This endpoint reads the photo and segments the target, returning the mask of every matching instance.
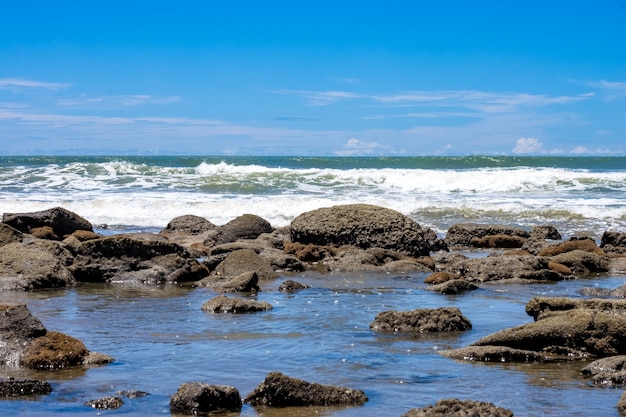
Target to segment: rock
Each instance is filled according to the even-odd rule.
[[[50,252],[55,249],[40,241],[28,243],[11,243],[0,247],[0,290],[31,290],[47,288],[54,288],[72,286],[76,284],[76,280],[67,265],[71,259],[71,254],[66,250],[55,244],[58,251],[56,255]]]
[[[462,315],[459,309],[454,307],[440,308],[430,309],[424,308],[411,311],[386,311],[378,313],[374,321],[370,324],[370,328],[375,331],[391,333],[404,333],[417,334],[435,332],[455,332],[468,330],[472,328],[471,322],[466,317]]]
[[[600,248],[607,253],[622,254],[626,254],[626,233],[611,231],[607,231],[603,233],[601,239]]]
[[[24,233],[31,233],[32,229],[46,226],[50,227],[55,235],[60,238],[64,238],[78,230],[84,230],[93,231],[93,227],[91,223],[78,215],[70,211],[60,207],[54,208],[37,212],[25,213],[6,213],[3,215],[2,222]]]
[[[209,287],[216,291],[227,292],[256,292],[260,291],[258,284],[258,276],[256,272],[249,271],[251,272],[244,272],[236,276],[227,278],[217,275],[212,275],[201,280],[198,285],[202,286]]]
[[[284,245],[284,252],[293,255],[298,259],[305,262],[316,262],[331,256],[336,255],[337,249],[328,245],[324,246],[309,244],[305,244],[297,242],[286,242]]]
[[[585,296],[591,297],[618,298],[626,298],[626,284],[624,284],[619,287],[615,289],[604,288],[598,287],[584,287],[578,290],[579,293]]]
[[[573,251],[577,250],[587,252],[594,253],[600,256],[606,256],[606,253],[599,248],[595,242],[595,241],[590,238],[586,238],[573,238],[567,241],[553,245],[551,245],[539,252],[538,256],[544,256],[551,257]]]
[[[444,240],[449,247],[464,247],[473,246],[472,241],[474,239],[480,239],[489,236],[501,235],[514,236],[524,239],[530,238],[530,233],[520,228],[512,226],[481,224],[467,223],[453,224],[448,230]]]
[[[123,405],[123,401],[120,397],[116,396],[108,396],[103,398],[87,401],[86,405],[99,410],[108,410],[117,409]]]
[[[23,240],[23,233],[14,228],[4,223],[0,223],[0,247],[10,243],[21,243]]]
[[[504,346],[470,346],[462,348],[438,351],[444,357],[461,361],[478,362],[508,363],[509,362],[544,362],[553,360],[552,355],[528,350],[515,349]]]
[[[595,385],[608,386],[623,386],[626,382],[626,355],[620,355],[618,356],[613,356],[596,360],[582,369],[582,374],[586,376],[592,376],[592,380]]]
[[[92,231],[84,230],[78,230],[69,235],[75,238],[80,242],[101,238],[102,236]]]
[[[208,220],[202,217],[194,215],[184,215],[172,219],[160,233],[165,235],[179,233],[197,235],[217,228],[217,226]]]
[[[20,359],[20,364],[33,369],[55,369],[78,365],[82,365],[85,358],[89,352],[83,343],[79,340],[70,336],[57,332],[48,332],[44,335],[33,340]]]
[[[609,271],[607,272],[613,273],[626,274],[626,257],[618,257],[614,258],[610,258],[609,265]]]
[[[107,364],[116,361],[113,357],[102,353],[96,352],[89,352],[84,358],[82,364],[88,367],[95,367]]]
[[[82,243],[78,249],[75,262],[71,269],[79,282],[134,282],[162,284],[167,283],[177,283],[197,281],[208,275],[208,270],[185,248],[177,244],[169,242],[155,235],[138,236],[134,235],[115,235]]]
[[[30,396],[37,396],[50,394],[52,391],[52,387],[48,382],[31,379],[19,379],[10,378],[6,379],[0,379],[0,398],[12,398]]]
[[[581,250],[573,250],[550,257],[553,262],[557,262],[564,265],[577,274],[586,275],[593,272],[605,272],[609,271],[610,261],[608,257],[599,255],[595,253]]]
[[[206,302],[202,306],[202,310],[214,313],[246,313],[264,311],[272,310],[272,305],[267,302],[261,302],[253,300],[238,298],[233,298],[220,295]]]
[[[626,325],[626,314],[616,314],[612,311],[603,311],[585,308],[579,308],[565,311],[555,311],[537,321],[512,328],[503,330],[487,336],[474,343],[473,346],[505,346],[517,349],[541,352],[565,352],[583,357],[594,355],[599,357],[626,353],[626,335],[623,330]]]
[[[342,387],[312,383],[286,376],[278,372],[272,372],[267,375],[264,381],[245,397],[244,402],[253,406],[261,406],[280,407],[297,406],[301,407],[310,406],[352,406],[361,405],[369,400],[363,391]]]
[[[462,293],[479,289],[479,287],[474,284],[463,279],[456,279],[447,281],[440,284],[432,285],[425,288],[431,291],[440,293],[446,295],[457,295]]]
[[[120,395],[124,396],[130,399],[132,399],[144,397],[150,395],[148,392],[141,391],[135,390],[122,390],[115,392],[119,395]]]
[[[523,246],[527,239],[519,236],[514,236],[503,234],[497,234],[495,235],[490,235],[478,238],[479,237],[475,237],[470,240],[470,246],[481,248],[520,248]]]
[[[43,226],[41,227],[37,227],[30,229],[30,233],[33,237],[37,239],[56,240],[62,240],[55,233],[51,226]]]
[[[375,247],[397,251],[407,255],[416,257],[429,255],[431,248],[428,241],[428,233],[419,224],[408,217],[396,211],[376,206],[364,204],[355,204],[351,205],[342,205],[319,209],[301,214],[291,222],[291,241],[305,244],[339,247],[346,245],[353,246],[363,249]]]
[[[174,415],[203,415],[207,413],[218,412],[237,412],[241,410],[242,406],[242,401],[239,393],[237,389],[233,387],[222,385],[211,385],[200,382],[188,382],[181,385],[175,394],[170,398],[170,412]]]
[[[218,228],[218,232],[213,240],[205,243],[208,246],[217,245],[230,242],[234,242],[240,239],[255,239],[264,233],[271,233],[273,229],[270,223],[264,219],[256,215],[250,214],[244,214],[232,220],[226,224]]]
[[[286,293],[294,292],[298,290],[310,288],[310,286],[296,282],[292,280],[287,280],[282,283],[279,288],[280,293],[281,292],[288,292]]]
[[[47,331],[41,322],[35,317],[30,312],[25,304],[0,304],[0,365],[15,366],[19,365],[20,359],[28,346],[34,339],[45,335]]]
[[[555,240],[561,240],[562,237],[557,228],[551,225],[544,225],[540,226],[534,226],[531,230],[529,239]]]
[[[526,313],[534,318],[534,320],[538,320],[556,311],[564,311],[576,309],[590,309],[611,312],[622,315],[626,315],[626,300],[613,300],[591,299],[578,299],[559,297],[533,297],[526,305]]]
[[[619,415],[622,417],[626,416],[626,392],[624,392],[621,396],[616,407]]]
[[[429,406],[417,409],[411,409],[401,417],[436,417],[440,416],[444,417],[513,417],[513,411],[496,406],[492,403],[488,402],[481,402],[470,400],[448,399],[439,400],[434,406]]]
[[[439,271],[431,274],[424,279],[424,283],[429,284],[440,284],[452,280],[461,278],[461,275],[445,271]]]
[[[232,277],[247,272],[255,272],[258,276],[259,281],[264,281],[276,279],[278,275],[267,260],[261,257],[255,252],[249,249],[242,249],[229,253],[221,263],[216,268],[211,274],[225,277]]]

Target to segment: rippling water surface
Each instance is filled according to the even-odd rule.
[[[441,357],[438,350],[465,346],[492,332],[532,321],[523,310],[529,298],[540,295],[577,297],[577,288],[585,286],[618,287],[625,277],[606,276],[540,285],[490,285],[477,291],[458,296],[445,296],[424,290],[424,274],[400,276],[380,274],[289,275],[262,285],[263,292],[254,297],[272,304],[274,309],[268,312],[239,315],[205,313],[200,305],[217,294],[208,289],[196,288],[88,284],[67,290],[26,293],[0,293],[0,301],[25,302],[48,329],[63,332],[83,340],[90,350],[106,353],[116,358],[115,362],[104,367],[49,372],[2,370],[3,376],[25,376],[48,380],[54,386],[52,394],[33,400],[2,401],[1,415],[93,416],[99,413],[83,404],[89,400],[115,394],[119,390],[142,390],[152,394],[143,398],[127,399],[120,409],[100,414],[156,416],[169,415],[169,399],[183,382],[195,381],[236,386],[243,397],[262,382],[267,373],[276,371],[312,382],[340,385],[364,390],[370,399],[364,406],[353,408],[255,409],[245,404],[240,416],[399,416],[412,408],[425,406],[447,397],[488,401],[512,410],[516,416],[617,416],[615,408],[622,390],[592,387],[579,371],[587,362],[552,364],[462,363]],[[379,311],[456,306],[472,321],[473,330],[461,334],[409,337],[374,333],[368,327]],[[278,292],[279,283],[288,278],[309,284],[312,288],[289,294]]]

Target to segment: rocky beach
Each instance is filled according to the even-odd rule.
[[[147,415],[208,413],[221,410],[244,415],[304,415],[321,411],[325,415],[451,415],[451,409],[488,415],[537,415],[537,404],[519,394],[492,395],[493,387],[472,390],[471,399],[453,382],[436,382],[437,393],[398,400],[392,410],[386,410],[382,392],[370,379],[384,379],[370,355],[382,354],[390,364],[408,355],[436,363],[449,362],[460,375],[485,368],[490,377],[508,384],[516,383],[509,373],[544,373],[561,367],[564,375],[544,383],[556,389],[577,386],[585,392],[619,392],[624,383],[622,367],[626,353],[626,306],[624,285],[615,285],[626,272],[626,233],[603,231],[599,243],[591,237],[577,236],[564,239],[556,227],[542,224],[531,227],[458,222],[441,235],[396,211],[370,204],[349,204],[321,208],[299,214],[289,225],[276,228],[258,215],[247,213],[221,225],[193,214],[176,217],[157,233],[105,233],[80,215],[61,207],[29,213],[4,213],[0,227],[1,348],[3,397],[18,415],[42,407],[54,416],[56,406],[45,405],[61,390],[75,413],[88,413],[88,408],[129,410]],[[190,375],[178,374],[173,379],[181,381],[176,392],[151,393],[159,407],[148,406],[152,387],[111,384],[109,389],[67,391],[74,380],[118,366],[119,343],[135,331],[126,320],[123,328],[97,310],[100,302],[113,294],[133,300],[137,294],[152,313],[151,335],[158,335],[160,322],[159,309],[176,314],[160,304],[165,296],[169,304],[204,297],[202,304],[185,309],[185,321],[246,321],[240,332],[230,328],[228,349],[237,352],[237,338],[250,339],[255,326],[262,341],[263,327],[286,328],[300,344],[331,338],[348,323],[360,323],[347,352],[326,351],[344,356],[335,364],[352,370],[334,374],[304,350],[286,355],[301,366],[268,359],[269,350],[294,348],[279,336],[273,349],[260,342],[258,352],[248,351],[256,374],[263,369],[265,377],[256,382],[245,376],[247,364],[240,369],[218,368],[213,382],[211,369],[221,365],[202,362],[201,357],[186,354],[181,360]],[[339,319],[332,308],[315,313],[316,326],[298,321],[299,312],[289,310],[284,304],[334,298],[334,305],[355,303],[341,298],[345,296],[376,299],[370,305],[364,300]],[[476,294],[493,308],[498,297],[513,298],[522,311],[514,312],[515,321],[526,313],[527,321],[499,329],[501,318],[478,315],[464,304]],[[75,311],[65,311],[59,304],[46,327],[30,309],[44,312],[47,299],[86,297],[93,301],[68,302]],[[626,398],[612,393],[613,403],[593,404],[596,415],[624,415]],[[149,366],[178,360],[156,349]],[[397,391],[421,382],[396,379]],[[84,309],[101,318],[99,323],[81,315]],[[72,329],[88,335],[89,343],[68,332]],[[544,415],[559,415],[561,411],[545,406]],[[135,359],[125,356],[120,373]],[[402,351],[388,351],[395,342],[406,348]],[[219,339],[220,335],[203,334],[202,339]],[[196,368],[206,366],[201,382]],[[164,405],[163,396],[169,396],[169,411]],[[243,353],[255,346],[242,343]],[[275,324],[263,320],[273,314]],[[420,373],[419,359],[412,372]],[[133,392],[145,393],[137,401]],[[238,376],[225,381],[232,371]]]

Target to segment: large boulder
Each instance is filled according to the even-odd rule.
[[[72,258],[70,252],[53,242],[49,245],[43,242],[36,241],[28,243],[10,243],[0,247],[0,290],[29,290],[64,287],[75,285],[76,281],[68,266]]]
[[[600,248],[607,253],[622,254],[626,254],[626,233],[613,231],[605,231],[601,238]]]
[[[471,416],[480,417],[513,417],[513,411],[496,406],[492,403],[488,402],[482,402],[470,400],[462,400],[461,399],[444,399],[437,402],[434,406],[432,405],[417,409],[411,409],[401,417],[467,417]]]
[[[258,276],[259,281],[264,281],[276,279],[278,275],[268,260],[260,256],[254,251],[250,249],[241,249],[228,253],[226,257],[220,262],[212,273],[225,279],[230,278],[248,272],[255,272]]]
[[[207,246],[223,244],[223,243],[234,242],[240,239],[256,239],[262,234],[267,233],[271,233],[273,229],[270,223],[266,220],[254,214],[245,214],[235,218],[226,224],[218,228],[215,237],[210,238],[205,243]]]
[[[212,385],[200,382],[188,382],[181,385],[177,391],[170,399],[170,412],[174,415],[205,415],[209,413],[220,412],[237,412],[241,410],[242,406],[242,401],[238,390],[234,387],[222,385]]]
[[[369,400],[363,391],[336,386],[317,384],[286,376],[278,372],[272,372],[267,375],[264,381],[245,397],[244,402],[253,406],[266,406],[277,407],[300,406],[352,406],[361,405]]]
[[[155,235],[140,236],[128,235],[116,235],[83,242],[78,248],[76,257],[72,270],[77,280],[81,282],[133,282],[162,284],[163,283],[179,283],[197,281],[208,275],[208,270],[183,246],[162,239]]]
[[[355,246],[364,249],[375,247],[394,250],[415,257],[429,255],[431,248],[428,240],[430,233],[410,218],[396,211],[372,205],[362,204],[353,204],[322,208],[301,214],[291,222],[291,241],[308,244],[339,247],[345,245]]]
[[[485,243],[490,241],[483,239],[490,236],[500,236],[500,242],[506,242],[510,245],[513,241],[520,245],[511,247],[520,247],[524,240],[530,237],[530,233],[523,229],[517,227],[504,225],[465,223],[458,224],[453,224],[448,230],[444,240],[449,247],[461,247],[476,246],[481,243],[485,247]],[[506,236],[521,238],[512,240],[503,238]],[[492,245],[496,245],[497,239],[492,239]]]
[[[172,219],[160,233],[163,234],[173,234],[180,233],[196,235],[215,229],[217,226],[208,220],[202,217],[194,215],[184,215]]]
[[[37,212],[23,213],[6,213],[3,215],[2,222],[24,233],[32,233],[33,229],[45,227],[49,227],[58,239],[62,239],[78,230],[84,230],[93,231],[93,227],[90,222],[75,213],[60,207],[53,208]]]
[[[576,249],[555,255],[550,258],[553,262],[556,262],[566,266],[576,274],[585,275],[594,272],[606,272],[610,269],[611,262],[609,258],[594,252]]]
[[[20,359],[27,347],[34,339],[45,335],[47,331],[41,321],[32,315],[25,304],[2,304],[0,307],[0,365],[16,366],[20,363]]]
[[[580,238],[572,238],[567,241],[551,245],[550,245],[539,252],[538,256],[554,256],[577,250],[587,252],[594,253],[600,256],[606,256],[605,252],[597,246],[596,242],[593,239],[586,237]]]
[[[436,332],[455,332],[469,330],[472,328],[471,322],[455,307],[449,307],[445,308],[422,308],[411,311],[385,311],[377,314],[374,321],[370,324],[370,328],[375,331],[390,333],[403,333],[416,334]]]

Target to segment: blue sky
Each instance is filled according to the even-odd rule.
[[[626,0],[570,1],[358,1],[114,1],[23,1],[4,2],[0,16],[0,154],[149,154],[276,155],[464,155],[468,154],[597,155],[626,155]]]

